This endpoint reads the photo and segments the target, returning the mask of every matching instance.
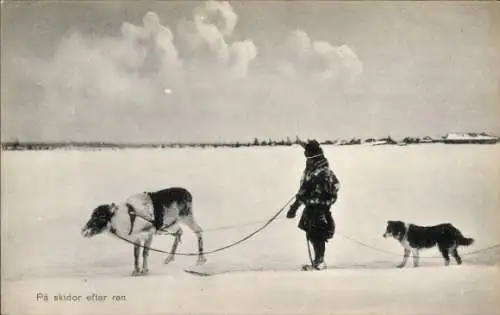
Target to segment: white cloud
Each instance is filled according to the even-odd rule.
[[[313,78],[327,80],[333,80],[337,82],[352,83],[355,78],[362,73],[363,69],[362,63],[350,47],[346,45],[339,46],[335,46],[326,41],[312,40],[304,30],[297,30],[290,33],[285,40],[285,61],[282,61],[279,68],[281,72],[286,75],[313,77]]]
[[[86,117],[96,117],[103,120],[110,119],[109,112],[127,113],[136,110],[145,115],[152,115],[164,108],[182,108],[183,113],[200,108],[208,103],[215,104],[219,102],[237,107],[255,106],[254,98],[262,97],[261,105],[270,104],[274,105],[313,104],[316,98],[321,98],[325,85],[330,92],[332,85],[340,86],[339,82],[350,82],[363,71],[362,64],[352,49],[346,45],[335,46],[326,41],[313,40],[305,31],[293,31],[284,41],[287,50],[282,54],[276,54],[268,67],[261,67],[259,71],[251,72],[252,62],[258,58],[259,50],[252,39],[233,40],[232,36],[237,26],[238,17],[229,4],[211,1],[196,9],[191,18],[178,21],[176,36],[163,20],[154,12],[148,12],[143,18],[142,25],[135,25],[126,21],[121,24],[121,36],[111,37],[88,36],[78,32],[73,32],[62,38],[52,59],[47,61],[37,60],[31,62],[30,79],[34,80],[43,92],[43,99],[37,102],[51,115],[58,116],[61,121],[68,122]],[[266,95],[279,87],[281,91],[271,101]],[[187,50],[177,48],[187,42]],[[275,65],[281,70],[279,74],[273,72]],[[107,109],[108,115],[102,114]]]

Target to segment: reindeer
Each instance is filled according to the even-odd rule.
[[[91,217],[81,230],[82,236],[89,238],[103,233],[108,232],[120,238],[130,239],[134,246],[133,250],[134,256],[134,268],[132,275],[144,275],[149,272],[148,259],[151,243],[155,234],[172,234],[175,238],[170,252],[164,260],[165,265],[173,261],[183,232],[179,224],[181,223],[187,226],[196,234],[198,242],[198,265],[206,262],[203,250],[203,243],[202,228],[197,224],[193,214],[191,193],[184,188],[174,187],[152,192],[146,192],[132,195],[123,202],[118,204],[113,203],[99,206],[93,210]],[[141,246],[143,250],[143,262],[142,269],[138,266]]]

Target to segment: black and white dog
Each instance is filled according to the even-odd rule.
[[[437,246],[445,261],[445,266],[449,265],[450,261],[449,255],[451,254],[455,259],[457,264],[461,264],[462,260],[457,251],[457,246],[466,246],[470,245],[474,242],[473,238],[464,237],[460,231],[450,223],[441,224],[433,226],[421,226],[405,223],[401,221],[388,221],[386,229],[383,238],[392,237],[399,241],[404,248],[404,257],[402,262],[398,266],[400,269],[406,265],[410,252],[413,256],[414,267],[418,267],[419,263],[419,250],[430,248]]]
[[[174,187],[154,192],[146,192],[132,195],[123,202],[118,204],[113,203],[99,206],[93,210],[91,217],[82,229],[81,233],[85,237],[90,237],[107,232],[129,239],[134,243],[134,266],[133,275],[147,274],[149,249],[155,234],[164,232],[175,235],[175,239],[170,252],[164,262],[168,264],[174,260],[177,247],[181,240],[182,230],[179,223],[186,225],[197,235],[198,243],[198,265],[206,261],[203,251],[203,244],[202,229],[196,222],[193,214],[191,193],[183,188]],[[143,250],[143,262],[142,271],[139,267],[139,257],[141,246]]]

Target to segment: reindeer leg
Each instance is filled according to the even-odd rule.
[[[146,240],[144,243],[143,254],[143,263],[142,274],[147,274],[149,273],[148,264],[148,259],[150,248],[153,238],[153,234],[151,234]]]
[[[133,250],[134,256],[134,269],[132,273],[132,276],[135,276],[140,274],[139,261],[140,245],[140,241],[136,241],[139,243],[134,244]]]
[[[200,265],[206,262],[207,260],[204,254],[202,229],[197,223],[194,218],[192,214],[191,215],[185,218],[184,223],[196,234],[198,243],[198,257],[197,264]]]
[[[198,258],[197,265],[204,264],[207,260],[204,254],[203,242],[203,238],[201,230],[200,232],[196,232],[198,243],[198,249],[199,255],[198,253]]]
[[[169,264],[171,262],[175,260],[175,254],[178,246],[181,241],[181,237],[183,232],[181,228],[179,227],[177,231],[175,233],[175,239],[169,254],[164,261],[165,264]]]

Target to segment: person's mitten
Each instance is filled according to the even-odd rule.
[[[294,218],[299,207],[300,207],[300,203],[297,199],[290,207],[287,213],[286,217],[289,218]]]

